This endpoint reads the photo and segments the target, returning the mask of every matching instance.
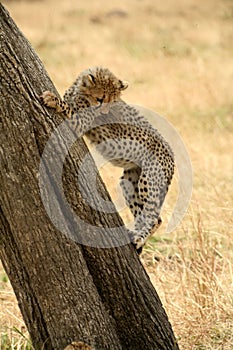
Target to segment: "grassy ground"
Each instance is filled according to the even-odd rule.
[[[158,1],[148,0],[76,1],[47,0],[43,1],[4,1],[12,16],[38,52],[61,95],[73,81],[78,73],[87,67],[97,65],[107,66],[120,77],[129,81],[130,86],[123,95],[126,101],[145,106],[167,117],[180,133],[190,154],[194,173],[193,194],[188,212],[181,225],[170,234],[165,234],[163,227],[150,241],[144,251],[142,259],[166,309],[181,348],[187,350],[229,350],[233,348],[233,313],[232,230],[233,226],[232,211],[233,195],[232,184],[233,163],[232,159],[233,139],[232,90],[233,82],[232,47],[233,37],[233,4],[231,0],[197,2],[193,0],[168,0]],[[22,335],[26,334],[13,292],[2,268],[0,274],[0,313],[1,349],[29,349],[30,345]],[[166,223],[176,189],[177,180],[175,180],[168,196],[163,214]],[[105,179],[110,189],[114,193],[112,182],[115,177],[107,166]]]

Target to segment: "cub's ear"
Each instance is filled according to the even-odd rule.
[[[83,76],[82,82],[83,84],[83,86],[88,87],[93,87],[95,84],[95,79],[94,75],[90,74]]]
[[[125,90],[128,86],[128,82],[126,81],[119,80],[120,88],[120,90]]]

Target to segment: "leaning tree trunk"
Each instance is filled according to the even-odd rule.
[[[39,59],[28,42],[16,26],[5,9],[0,4],[1,44],[1,101],[0,105],[1,127],[1,169],[0,186],[2,195],[0,200],[1,258],[14,290],[35,349],[51,349],[60,350],[72,341],[85,341],[100,350],[109,349],[146,349],[160,350],[178,349],[170,324],[158,296],[132,247],[128,244],[114,248],[95,248],[77,243],[75,238],[61,233],[51,221],[41,200],[41,191],[60,216],[62,224],[71,232],[77,230],[84,235],[85,226],[76,227],[69,210],[62,203],[62,197],[54,165],[60,162],[66,146],[61,137],[57,141],[57,152],[41,161],[41,157],[46,143],[53,131],[62,121],[62,117],[42,108],[38,96],[45,90],[55,90]],[[117,214],[106,214],[93,209],[84,200],[77,182],[78,169],[88,151],[82,139],[76,142],[66,158],[63,171],[63,183],[67,200],[77,216],[94,227],[92,235],[99,226],[108,228],[122,226],[121,220]],[[52,205],[47,185],[40,189],[38,175],[41,164],[53,196]],[[101,180],[97,176],[97,186],[103,199],[108,201],[109,197]],[[80,175],[85,178],[96,170],[95,164],[91,160],[86,166],[87,171]],[[91,191],[87,181],[84,191]],[[118,228],[120,238],[123,231]]]

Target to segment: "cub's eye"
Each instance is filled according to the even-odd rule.
[[[96,98],[98,102],[100,102],[102,105],[104,98]]]

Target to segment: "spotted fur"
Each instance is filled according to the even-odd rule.
[[[84,135],[97,146],[100,153],[113,164],[124,168],[120,183],[125,200],[135,219],[135,228],[130,232],[131,240],[139,253],[147,239],[161,224],[160,212],[174,172],[174,155],[169,145],[157,130],[141,115],[137,109],[121,100],[121,93],[129,85],[118,78],[105,68],[96,67],[86,70],[80,74],[75,82],[66,92],[62,101],[49,91],[43,92],[42,99],[45,106],[55,108],[57,112],[62,113],[75,124],[77,132],[80,136]]]

